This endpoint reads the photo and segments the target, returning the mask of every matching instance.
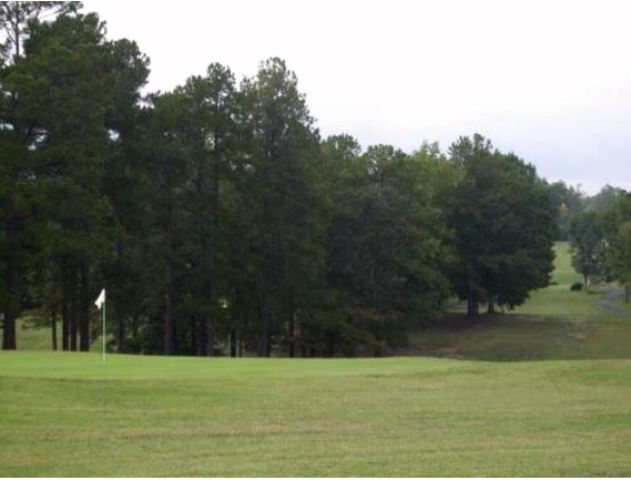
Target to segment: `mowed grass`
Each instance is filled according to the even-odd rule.
[[[418,338],[444,345],[447,338],[460,348],[455,358],[405,357],[374,359],[214,359],[149,357],[111,355],[103,365],[99,354],[36,352],[0,353],[0,476],[631,476],[631,344],[612,337],[628,335],[629,321],[601,315],[597,295],[571,294],[560,284],[535,294],[530,304],[509,319],[499,319],[449,333],[419,333]],[[580,331],[584,338],[568,336]],[[567,304],[565,310],[553,300]]]
[[[50,353],[3,353],[0,357],[0,476],[288,476],[469,476],[609,476],[628,476],[631,472],[631,360],[503,362],[502,363],[426,358],[299,360],[212,359],[111,356],[104,366],[97,355]]]

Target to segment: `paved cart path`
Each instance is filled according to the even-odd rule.
[[[616,303],[616,300],[624,295],[624,290],[620,288],[616,288],[609,291],[600,299],[600,303],[601,307],[613,314],[622,317],[631,317],[631,311],[627,310]]]

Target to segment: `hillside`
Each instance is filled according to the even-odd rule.
[[[533,293],[526,304],[504,315],[485,316],[476,322],[460,321],[457,328],[449,327],[440,327],[419,332],[414,335],[412,342],[424,354],[462,358],[489,360],[580,359],[631,358],[631,318],[614,314],[602,308],[601,301],[603,295],[610,286],[593,287],[589,292],[572,292],[569,285],[582,279],[572,269],[567,243],[558,243],[555,247],[556,257],[554,273],[551,286]]]

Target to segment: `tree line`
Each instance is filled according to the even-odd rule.
[[[595,195],[587,196],[577,187],[569,186],[560,181],[550,184],[550,199],[557,209],[557,234],[559,240],[570,241],[573,268],[584,277],[582,285],[588,288],[592,284],[606,282],[618,282],[625,290],[625,297],[628,302],[631,295],[631,193],[607,184]]]
[[[434,324],[450,297],[466,299],[468,316],[476,316],[482,305],[490,312],[523,304],[530,291],[549,284],[559,210],[550,185],[538,176],[535,168],[512,153],[501,152],[481,135],[459,137],[444,153],[436,143],[424,143],[410,154],[388,144],[363,148],[347,133],[322,138],[293,73],[279,57],[262,61],[256,75],[238,81],[228,66],[215,63],[170,92],[141,93],[149,74],[149,60],[132,40],[108,40],[103,22],[93,13],[83,13],[79,2],[4,2],[0,8],[0,24],[6,33],[0,68],[0,301],[4,349],[16,349],[16,319],[24,309],[37,309],[42,322],[51,326],[54,348],[87,351],[100,329],[92,303],[103,286],[108,291],[108,326],[115,334],[108,347],[119,352],[207,355],[280,354],[291,356],[379,354],[405,344],[408,331]]]
[[[583,284],[586,288],[595,283],[617,281],[625,290],[625,297],[628,302],[631,295],[631,193],[615,187],[605,186],[600,192],[592,197],[579,196],[575,207],[567,217],[567,238],[570,242],[573,268],[583,276]]]

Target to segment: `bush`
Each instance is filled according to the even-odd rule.
[[[571,291],[581,291],[583,288],[583,284],[580,282],[576,282],[571,285]]]

